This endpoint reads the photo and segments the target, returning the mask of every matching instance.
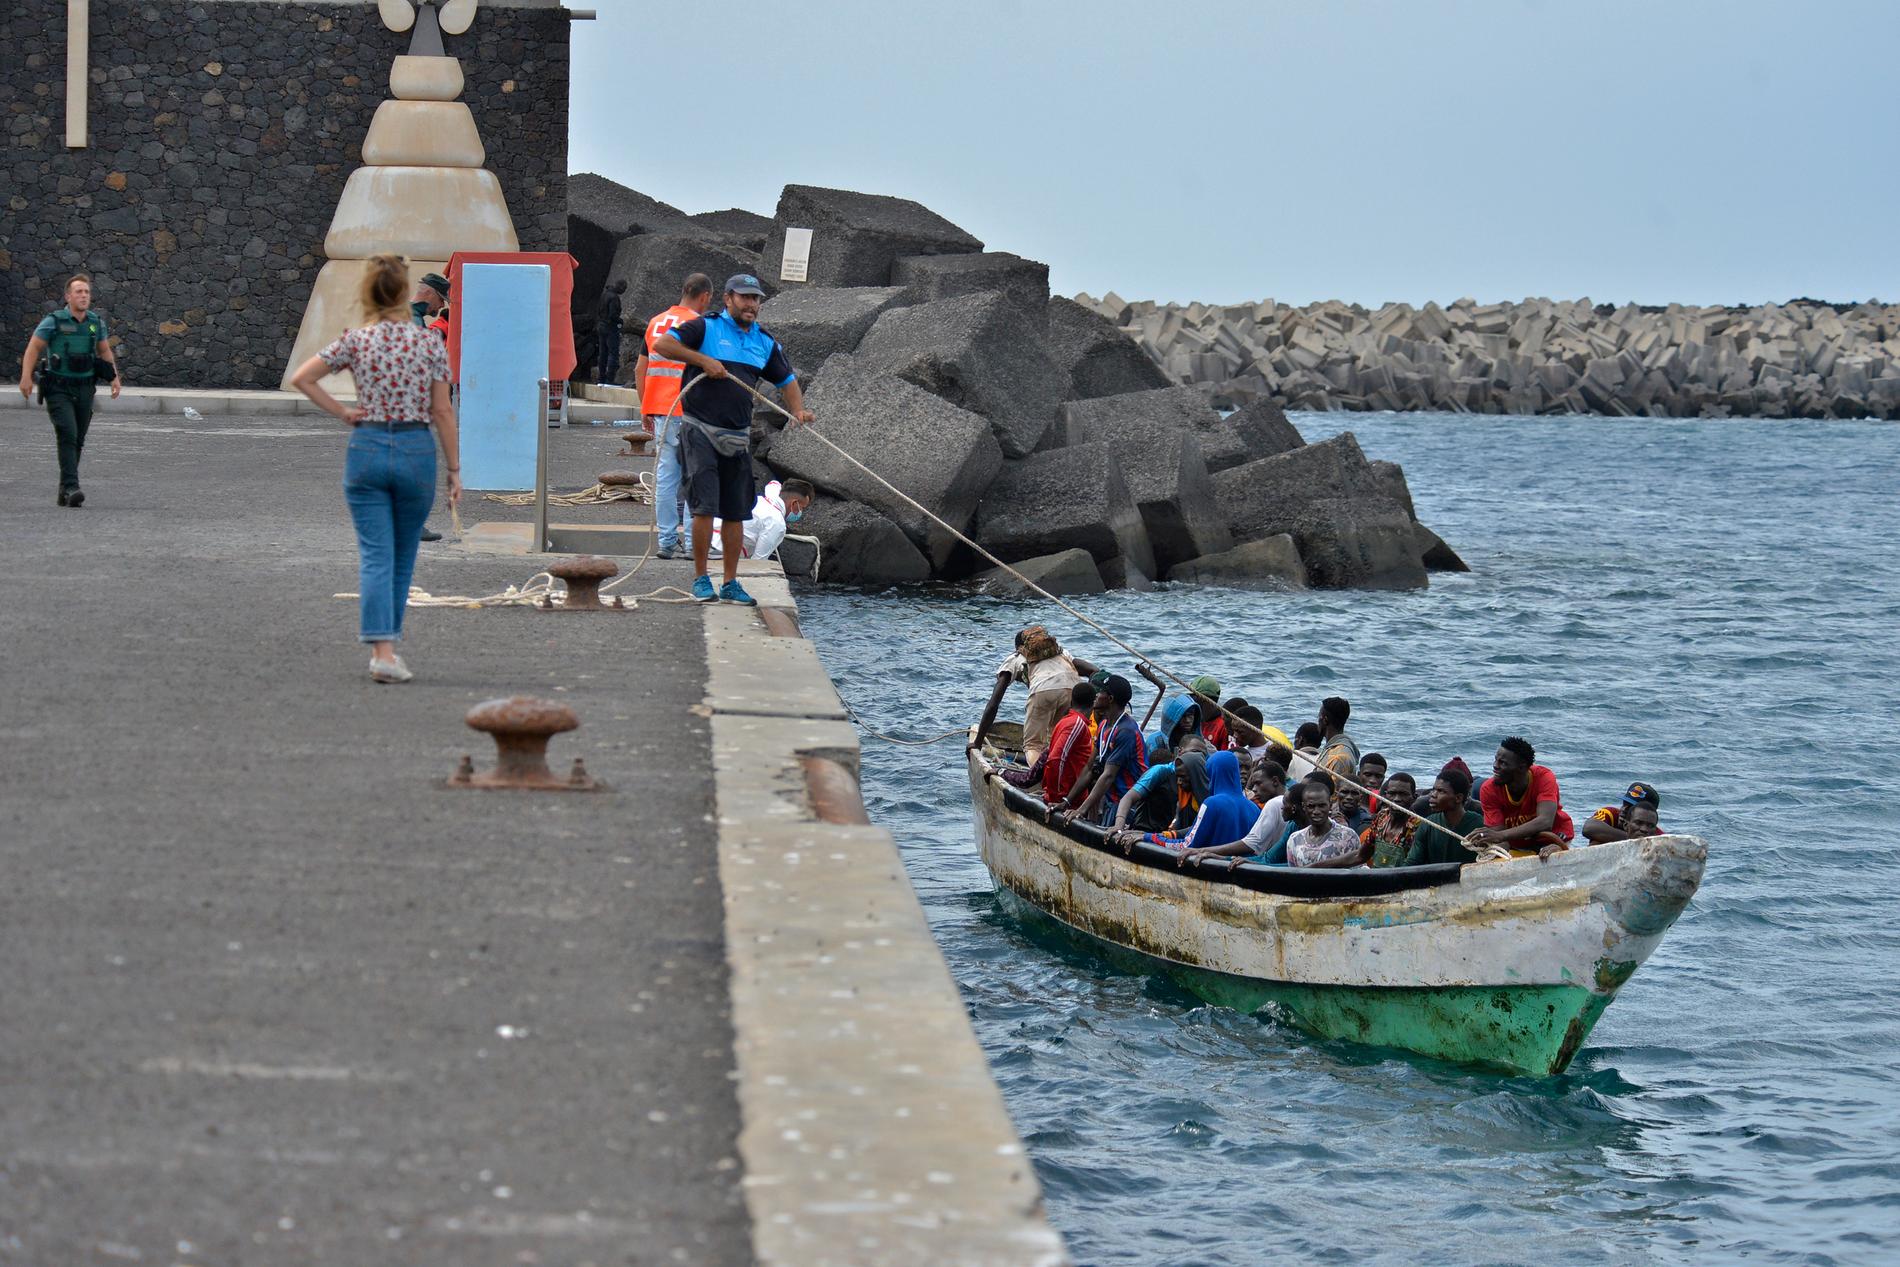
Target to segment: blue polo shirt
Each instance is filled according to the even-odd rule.
[[[732,375],[755,387],[762,379],[781,388],[795,380],[793,369],[779,342],[757,322],[743,330],[725,310],[678,325],[669,333],[684,346],[720,361]],[[692,386],[704,374],[691,364],[682,383],[682,412],[717,426],[749,430],[754,400],[738,383],[715,380]]]

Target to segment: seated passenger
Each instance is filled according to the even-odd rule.
[[[1248,797],[1258,808],[1264,809],[1268,802],[1282,795],[1285,789],[1285,769],[1273,761],[1262,759],[1253,764],[1247,774],[1245,784]]]
[[[1262,762],[1256,769],[1263,786],[1272,786],[1271,781],[1277,781],[1283,791],[1263,802],[1245,834],[1231,841],[1198,846],[1184,854],[1183,861],[1188,865],[1197,865],[1208,859],[1223,859],[1230,868],[1242,861],[1267,861],[1272,854],[1277,861],[1284,858],[1283,843],[1289,829],[1290,816],[1298,815],[1298,785],[1286,786],[1281,768],[1271,762]]]
[[[1341,783],[1335,798],[1335,819],[1357,834],[1361,834],[1370,826],[1372,815],[1366,808],[1366,797],[1361,788],[1349,783]]]
[[[1117,806],[1111,830],[1125,847],[1133,841],[1122,837],[1148,837],[1160,843],[1169,843],[1168,836],[1177,839],[1188,830],[1209,790],[1206,757],[1197,744],[1164,765],[1151,764]]]
[[[1163,703],[1161,711],[1161,730],[1171,751],[1179,753],[1185,740],[1199,736],[1201,732],[1201,711],[1193,696],[1172,696]]]
[[[1324,784],[1309,779],[1302,787],[1302,803],[1306,825],[1287,840],[1287,863],[1293,867],[1342,869],[1358,865],[1366,851],[1358,833],[1334,819],[1332,800]]]
[[[1242,757],[1243,767],[1249,768],[1265,756],[1269,747],[1267,737],[1263,731],[1264,717],[1260,709],[1242,701],[1240,706],[1231,710],[1238,720],[1234,730],[1234,750]]]
[[[1411,845],[1401,865],[1408,866],[1442,863],[1468,863],[1476,860],[1477,850],[1466,847],[1461,839],[1484,827],[1484,818],[1466,805],[1470,790],[1470,776],[1462,761],[1455,759],[1441,770],[1429,795],[1432,814],[1416,826]]]
[[[1362,755],[1356,779],[1367,792],[1366,805],[1367,812],[1376,814],[1379,807],[1379,794],[1386,780],[1388,767],[1387,759],[1380,753],[1373,752]]]
[[[1653,786],[1643,782],[1633,782],[1626,790],[1619,806],[1608,806],[1598,809],[1582,827],[1582,833],[1591,844],[1605,843],[1662,834],[1659,822],[1659,794]]]
[[[1201,734],[1213,752],[1224,751],[1229,745],[1229,736],[1226,722],[1220,710],[1217,697],[1220,691],[1220,683],[1210,675],[1201,675],[1190,681],[1190,689],[1194,702],[1198,705],[1201,719]]]
[[[1292,756],[1287,767],[1289,778],[1296,781],[1302,779],[1319,767],[1317,757],[1322,740],[1318,725],[1313,722],[1306,722],[1297,728],[1293,736],[1294,747]]]
[[[1514,735],[1503,740],[1494,758],[1493,776],[1485,783],[1480,794],[1485,825],[1472,835],[1471,842],[1480,848],[1494,844],[1546,858],[1555,852],[1567,849],[1575,834],[1573,823],[1562,807],[1557,780],[1549,769],[1535,763],[1535,751],[1527,741]]]
[[[1216,753],[1206,761],[1209,790],[1190,826],[1178,843],[1185,850],[1231,841],[1245,832],[1256,817],[1256,810],[1241,788],[1238,756],[1230,751]],[[1155,843],[1174,844],[1169,840],[1160,840]]]
[[[1033,766],[1046,747],[1056,722],[1068,708],[1071,689],[1079,678],[1098,672],[1093,664],[1068,655],[1042,625],[1034,625],[1017,632],[1014,651],[999,667],[992,692],[969,748],[979,748],[994,722],[1004,694],[1012,683],[1025,684],[1030,696],[1024,723],[1023,756],[1026,764]]]
[[[1091,682],[1079,681],[1071,689],[1070,711],[1055,724],[1048,750],[1043,757],[1042,787],[1045,803],[1053,803],[1066,797],[1078,779],[1084,776],[1093,756],[1093,743],[1090,737],[1088,721],[1097,692]]]
[[[1369,865],[1376,868],[1401,865],[1411,845],[1417,822],[1410,814],[1401,812],[1400,807],[1409,808],[1416,793],[1415,779],[1408,773],[1402,771],[1394,773],[1384,781],[1381,791],[1380,804],[1370,823],[1362,833],[1362,842],[1373,847]],[[1362,761],[1362,774],[1366,767]]]
[[[1455,770],[1461,773],[1467,787],[1475,787],[1476,780],[1468,764],[1460,757],[1453,757],[1441,770],[1441,775],[1446,770]],[[1431,788],[1427,788],[1416,797],[1412,805],[1413,812],[1422,817],[1433,813],[1433,792]],[[1482,806],[1476,796],[1468,794],[1467,805],[1473,814],[1482,814]]]
[[[1133,689],[1128,681],[1119,675],[1110,675],[1097,697],[1097,710],[1100,718],[1090,776],[1079,781],[1054,808],[1063,818],[1105,823],[1111,821],[1116,807],[1146,769],[1145,744],[1135,720],[1127,712]]]

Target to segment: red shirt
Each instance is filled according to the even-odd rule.
[[[1226,723],[1223,715],[1216,713],[1201,726],[1201,734],[1214,752],[1226,751],[1228,747],[1228,732]]]
[[[1092,758],[1094,745],[1090,730],[1090,717],[1086,714],[1072,709],[1058,721],[1053,729],[1045,759],[1043,780],[1044,800],[1052,805],[1066,798],[1076,782],[1087,770]]]
[[[1558,802],[1554,826],[1554,833],[1567,842],[1575,837],[1574,826],[1570,817],[1562,808],[1557,780],[1550,770],[1534,763],[1530,769],[1530,782],[1522,799],[1512,799],[1496,777],[1487,779],[1479,792],[1486,827],[1512,828],[1531,821],[1536,815],[1540,801]]]

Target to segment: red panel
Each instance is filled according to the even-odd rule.
[[[543,264],[550,266],[550,338],[548,376],[552,383],[566,382],[578,362],[573,343],[571,301],[574,269],[577,261],[566,253],[506,252],[456,252],[448,263],[451,295],[448,348],[452,379],[459,382],[459,329],[453,296],[461,291],[461,268],[468,263]]]

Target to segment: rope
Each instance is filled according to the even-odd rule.
[[[1189,682],[1166,668],[1100,623],[1048,591],[891,483],[810,424],[804,424],[779,404],[743,380],[729,375],[728,381],[735,382],[758,401],[785,418],[793,426],[804,426],[809,434],[870,477],[908,506],[929,519],[1025,586],[1030,591],[1064,611],[1133,657],[1192,694]],[[1371,795],[1377,795],[1377,789],[1367,789],[1353,779],[1327,771],[1333,779]],[[1421,824],[1426,820],[1410,809],[1393,803],[1392,808]],[[1242,724],[1240,718],[1216,702],[1215,707],[1235,724]],[[1460,842],[1470,846],[1469,837],[1459,836]]]
[[[882,733],[872,728],[859,717],[849,703],[845,701],[844,706],[848,716],[866,733],[884,741],[904,746],[929,746],[948,738],[967,734],[967,726],[953,729],[928,739],[906,739]]]
[[[629,501],[638,504],[648,504],[652,497],[643,473],[640,486],[606,486],[596,483],[578,492],[565,494],[550,493],[547,497],[548,504],[569,507],[606,504],[618,501]],[[525,507],[535,503],[535,493],[531,492],[503,493],[492,492],[484,494],[484,500],[514,507]]]

